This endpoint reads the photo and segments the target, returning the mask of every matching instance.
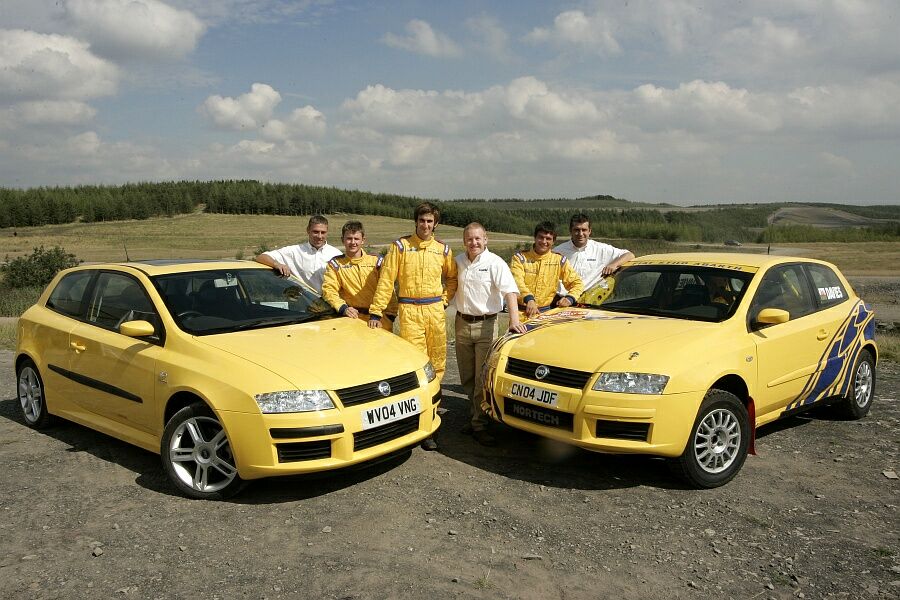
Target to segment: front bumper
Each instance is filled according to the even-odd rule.
[[[442,422],[437,412],[441,397],[440,385],[437,379],[414,390],[378,401],[319,412],[278,414],[251,414],[219,410],[218,416],[227,433],[241,478],[249,480],[272,476],[302,474],[343,468],[375,459],[415,445],[434,434]],[[414,396],[421,398],[421,412],[391,423],[363,430],[361,413]]]
[[[491,387],[490,404],[485,410],[492,418],[515,428],[598,452],[647,454],[671,457],[682,455],[704,394],[699,392],[659,395],[645,395],[599,392],[590,389],[593,379],[582,389],[575,389],[519,378],[504,372],[494,374]],[[554,407],[516,394],[523,384],[556,393]]]

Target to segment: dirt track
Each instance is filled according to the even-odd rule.
[[[706,492],[684,489],[659,459],[594,455],[505,429],[499,431],[500,447],[489,451],[459,433],[465,410],[455,373],[448,372],[440,452],[418,450],[391,462],[355,472],[257,482],[228,504],[193,501],[177,496],[162,474],[158,457],[70,423],[39,433],[23,425],[16,404],[10,352],[0,354],[0,598],[447,598],[451,597],[510,598],[896,598],[900,592],[900,482],[883,474],[900,471],[900,370],[896,364],[881,364],[872,414],[860,422],[837,421],[827,412],[791,419],[762,430],[757,453],[729,486]]]

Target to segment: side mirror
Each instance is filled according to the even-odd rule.
[[[155,330],[152,324],[144,320],[133,320],[122,323],[119,328],[120,333],[129,337],[137,338],[150,336],[154,334]]]
[[[788,311],[782,309],[772,308],[765,308],[758,313],[756,320],[758,323],[769,324],[777,324],[786,322],[790,320],[790,315]]]

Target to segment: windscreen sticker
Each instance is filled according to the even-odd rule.
[[[758,271],[757,267],[752,267],[740,265],[702,261],[670,260],[657,260],[649,261],[633,260],[628,263],[629,266],[641,265],[640,266],[668,265],[681,266],[693,266],[722,269],[751,273]]]

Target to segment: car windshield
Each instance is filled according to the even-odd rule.
[[[297,280],[278,277],[272,270],[249,269],[209,270],[156,276],[152,279],[164,301],[180,328],[193,334],[202,335],[304,322],[334,316],[335,312],[318,294]]]
[[[754,273],[735,269],[693,265],[635,265],[622,269],[611,281],[612,292],[607,295],[600,294],[604,299],[589,305],[609,311],[716,322],[725,320],[734,314]]]

